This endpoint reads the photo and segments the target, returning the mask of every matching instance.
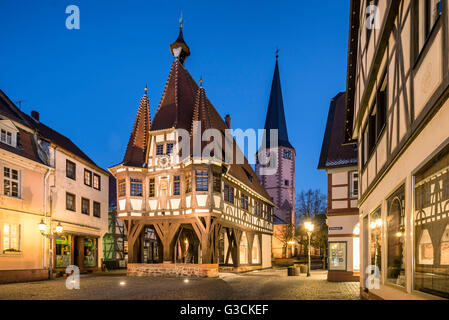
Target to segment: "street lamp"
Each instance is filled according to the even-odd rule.
[[[311,239],[311,235],[314,229],[314,224],[310,221],[305,221],[304,224],[304,226],[307,232],[308,236],[308,264],[307,277],[310,277],[311,261],[311,252],[310,247]]]
[[[52,232],[51,223],[50,221],[50,233],[45,233],[47,229],[47,225],[42,218],[40,222],[38,225],[39,230],[44,237],[50,239],[50,249],[49,274],[49,279],[52,279],[52,272],[53,252],[53,240],[62,238],[61,237],[60,235],[63,231],[63,227],[60,222],[56,225],[55,229],[55,233]]]

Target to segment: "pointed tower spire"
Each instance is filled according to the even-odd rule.
[[[130,137],[125,155],[123,161],[124,165],[132,166],[141,167],[145,165],[145,159],[149,138],[149,133],[151,125],[150,118],[150,114],[149,99],[147,93],[148,89],[146,85],[145,92],[141,99],[138,110],[136,118]]]
[[[270,137],[269,130],[274,129],[278,129],[278,146],[281,146],[294,149],[290,143],[288,137],[287,127],[285,117],[282,93],[280,79],[278,61],[279,48],[276,51],[276,61],[272,84],[267,114],[265,124],[265,128],[267,136],[267,147],[271,146],[269,140]]]
[[[190,54],[190,49],[185,42],[183,38],[183,27],[184,23],[181,11],[181,16],[179,20],[179,33],[178,37],[175,42],[173,42],[170,46],[170,50],[173,56],[181,62],[181,64],[184,64],[185,60]]]

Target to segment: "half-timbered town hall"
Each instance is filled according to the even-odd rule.
[[[271,240],[273,229],[273,204],[271,199],[245,157],[243,165],[231,161],[225,162],[225,147],[221,149],[223,157],[218,157],[215,150],[208,158],[192,151],[182,158],[178,142],[182,140],[179,131],[187,132],[193,142],[195,133],[203,134],[206,129],[216,129],[225,136],[225,130],[230,128],[230,117],[224,121],[207,97],[205,88],[194,80],[185,67],[185,62],[191,52],[183,38],[183,31],[181,23],[178,39],[169,46],[174,58],[161,100],[152,121],[150,115],[149,97],[146,89],[139,106],[136,119],[122,163],[108,169],[117,179],[117,214],[124,221],[128,238],[128,275],[151,275],[163,273],[172,273],[178,275],[212,276],[218,272],[218,266],[238,271],[271,267]],[[233,153],[241,152],[233,139]],[[208,143],[201,142],[202,148]]]

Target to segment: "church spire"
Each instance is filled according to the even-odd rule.
[[[190,54],[190,49],[185,42],[183,38],[183,33],[184,21],[182,16],[182,12],[181,11],[181,16],[179,20],[179,33],[178,37],[175,42],[173,42],[170,46],[170,50],[173,56],[181,62],[181,64],[184,64],[185,60]]]
[[[148,89],[149,88],[145,87],[145,92],[141,99],[138,110],[136,118],[131,134],[123,161],[124,165],[140,167],[144,166],[145,162],[146,153],[149,139],[149,132],[151,124],[150,119],[150,111],[148,94],[147,93]]]
[[[290,143],[288,137],[287,127],[285,117],[282,93],[280,79],[278,61],[279,50],[277,48],[276,53],[276,60],[269,102],[265,125],[266,134],[267,136],[267,142],[266,146],[269,147],[270,145],[269,139],[270,137],[269,130],[274,129],[278,129],[278,145],[281,146],[294,149]]]

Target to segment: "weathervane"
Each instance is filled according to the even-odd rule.
[[[278,47],[276,47],[275,56],[276,54],[276,59],[278,59],[279,55],[279,51],[280,51]]]

